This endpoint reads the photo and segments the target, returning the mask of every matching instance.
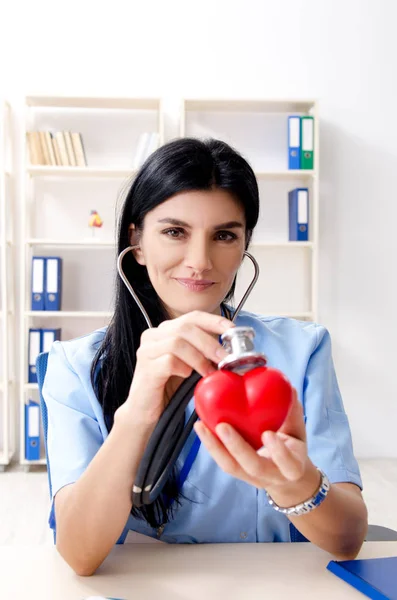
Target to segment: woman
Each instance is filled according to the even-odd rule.
[[[350,432],[334,372],[328,331],[316,324],[241,312],[234,324],[230,320],[233,309],[224,303],[233,296],[236,275],[258,219],[259,204],[258,189],[252,169],[240,155],[222,141],[181,139],[162,146],[146,161],[127,194],[119,223],[118,253],[133,244],[138,246],[124,257],[123,268],[155,326],[148,330],[141,312],[122,281],[118,277],[114,317],[109,327],[73,341],[55,343],[50,353],[43,393],[48,409],[48,454],[51,471],[53,504],[50,519],[59,552],[78,574],[92,575],[116,542],[123,543],[129,530],[170,543],[291,541],[291,531],[298,531],[309,540],[341,559],[356,557],[367,532],[367,516],[358,466],[353,454]],[[195,370],[204,376],[213,371],[225,354],[218,337],[233,325],[251,325],[256,330],[255,348],[267,355],[269,365],[279,368],[294,386],[294,402],[279,433],[263,432],[263,449],[257,453],[228,424],[220,424],[214,436],[198,421],[176,465],[181,472],[193,439],[198,436],[202,445],[180,490],[173,476],[156,504],[139,509],[132,506],[131,491],[142,454],[157,421],[179,384]],[[318,495],[307,514],[287,516],[274,507],[292,508]],[[195,408],[192,398],[186,414]]]

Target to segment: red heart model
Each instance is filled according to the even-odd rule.
[[[232,425],[242,436],[256,450],[263,446],[261,439],[262,433],[267,430],[277,431],[285,419],[292,402],[293,394],[292,387],[284,375],[276,369],[265,367],[258,367],[241,375],[225,370],[215,372],[200,380],[195,389],[194,395],[196,412],[205,425],[214,433],[217,425],[223,422]]]

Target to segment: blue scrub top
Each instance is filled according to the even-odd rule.
[[[252,326],[255,331],[255,348],[267,357],[268,365],[282,371],[297,390],[299,401],[303,403],[307,435],[308,453],[312,462],[326,473],[331,483],[351,482],[363,489],[359,468],[354,456],[348,419],[344,409],[333,364],[330,335],[324,327],[314,323],[281,317],[266,317],[242,311],[234,322],[238,326]],[[49,524],[56,531],[53,498],[59,489],[78,480],[103,443],[108,434],[102,409],[92,387],[90,377],[91,363],[105,335],[106,327],[74,340],[54,343],[49,355],[43,393],[48,412],[48,428],[47,449],[52,487],[52,503]],[[170,543],[290,542],[291,538],[290,521],[286,516],[275,511],[268,503],[265,492],[224,473],[201,444],[199,451],[181,491],[183,496],[181,506],[176,507],[174,520],[165,525],[160,540]],[[130,516],[118,543],[123,542],[129,530],[156,538],[158,532],[143,521]],[[177,466],[182,469],[195,435],[193,431],[178,460]],[[187,416],[194,410],[194,398],[186,410]]]

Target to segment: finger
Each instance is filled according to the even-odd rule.
[[[204,331],[199,326],[187,323],[180,326],[177,333],[177,337],[185,340],[197,349],[202,354],[211,361],[216,364],[217,364],[229,354],[218,341],[218,335],[216,338]]]
[[[306,430],[304,418],[304,414],[303,407],[298,398],[297,392],[295,388],[293,388],[293,397],[291,405],[288,413],[282,425],[279,430],[279,432],[292,436],[306,442]]]
[[[296,481],[302,477],[304,470],[304,458],[305,452],[303,452],[303,456],[301,459],[292,454],[290,450],[286,446],[283,440],[272,431],[266,431],[262,437],[264,444],[269,452],[272,460],[279,470],[282,475],[289,481]]]
[[[258,454],[250,444],[231,426],[223,422],[216,427],[216,432],[224,445],[244,473],[251,479],[256,480],[271,475],[274,471],[274,466],[271,460],[266,460],[266,458]]]
[[[291,452],[294,455],[298,458],[303,458],[301,457],[307,455],[307,447],[306,443],[298,439],[280,432],[277,432],[276,435],[283,441],[285,445]]]
[[[169,329],[173,330],[183,324],[193,324],[210,333],[220,335],[229,329],[236,326],[233,322],[226,318],[220,315],[216,315],[202,311],[192,311],[175,319],[167,320],[160,324],[159,328]]]
[[[211,456],[223,471],[233,476],[244,479],[244,474],[241,468],[222,443],[204,424],[202,421],[198,421],[194,424],[194,428],[201,441]]]
[[[137,351],[138,360],[148,360],[154,362],[161,358],[168,357],[161,363],[164,369],[163,374],[183,376],[176,372],[176,368],[180,368],[179,362],[185,363],[190,370],[196,370],[203,378],[216,370],[211,362],[191,344],[182,338],[170,338],[172,339],[159,340],[141,347]],[[156,363],[151,367],[153,373],[155,373],[160,363]]]
[[[186,341],[194,347],[204,356],[213,363],[217,364],[229,354],[227,352],[218,341],[218,336],[214,337],[196,325],[188,322],[179,322],[178,326],[173,328],[153,328],[152,332],[141,339],[141,346],[146,345],[153,342],[167,340],[167,341],[180,339]]]
[[[288,449],[294,454],[299,458],[301,454],[301,447],[302,443],[301,440],[297,440],[297,439],[280,432],[275,433],[285,444]],[[264,446],[257,450],[258,455],[266,458],[270,458],[270,453],[268,449]]]

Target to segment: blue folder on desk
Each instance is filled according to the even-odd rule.
[[[327,569],[373,600],[397,600],[397,557],[390,557],[388,558],[362,559],[346,561],[332,561],[328,564]]]

